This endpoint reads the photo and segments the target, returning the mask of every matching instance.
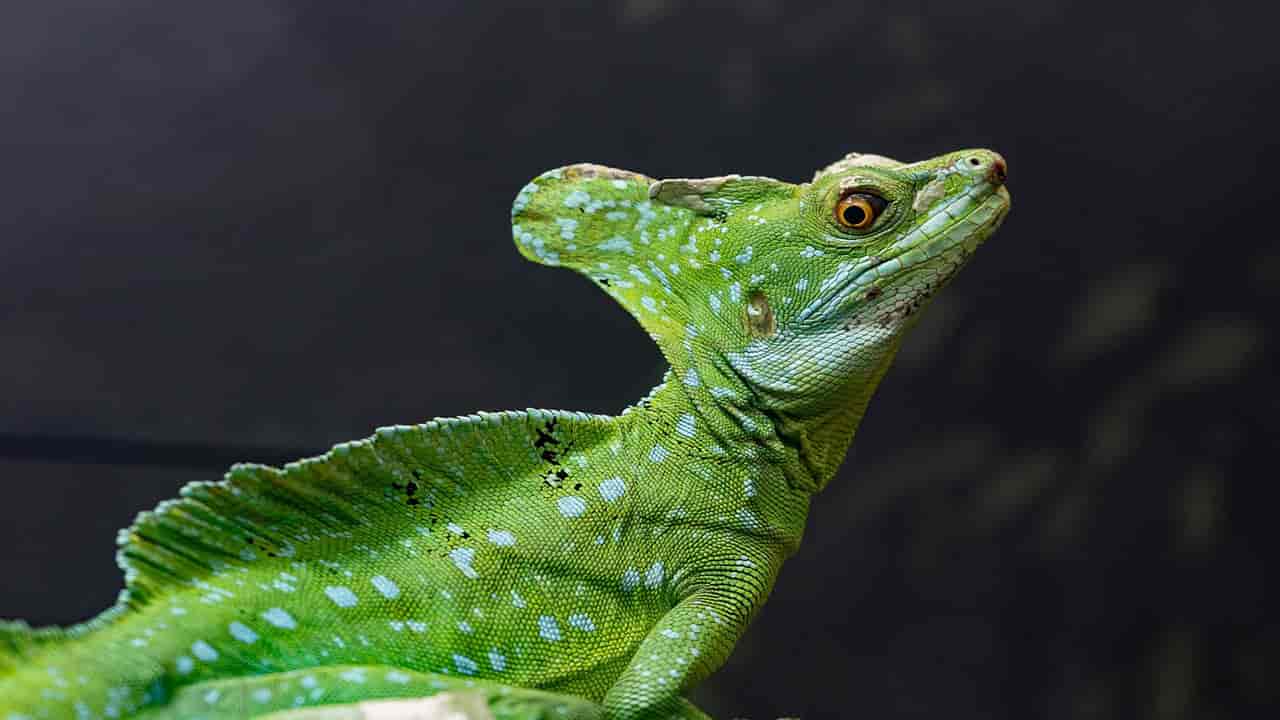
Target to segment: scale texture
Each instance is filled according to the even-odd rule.
[[[63,629],[0,623],[0,719],[203,718],[622,718],[704,717],[682,694],[722,665],[800,542],[811,498],[834,476],[877,384],[918,312],[1004,219],[1009,206],[1004,161],[990,150],[966,150],[913,164],[853,153],[801,185],[754,176],[661,180],[597,165],[574,165],[544,173],[519,191],[512,210],[514,240],[526,258],[581,272],[624,306],[654,338],[671,366],[662,385],[616,417],[541,410],[482,414],[379,429],[374,436],[280,468],[238,464],[223,481],[192,484],[121,532],[119,558],[127,584],[117,604],[87,624]]]

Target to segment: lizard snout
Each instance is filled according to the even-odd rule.
[[[1007,164],[1003,157],[993,152],[994,157],[991,162],[987,175],[988,181],[997,186],[1003,185],[1007,178]]]

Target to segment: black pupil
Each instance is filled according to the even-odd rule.
[[[843,217],[846,223],[852,226],[856,226],[862,223],[866,217],[866,212],[860,205],[849,205],[843,211]]]

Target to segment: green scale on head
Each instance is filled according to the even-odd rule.
[[[89,623],[64,630],[0,624],[0,719],[69,718],[396,717],[394,699],[476,696],[475,717],[701,717],[681,695],[722,664],[800,541],[811,497],[834,476],[874,390],[917,313],[998,225],[1008,210],[1004,161],[995,153],[975,149],[908,165],[871,155],[849,155],[801,185],[753,176],[660,180],[596,165],[575,165],[544,173],[520,190],[512,210],[514,239],[527,258],[580,271],[623,305],[655,339],[672,368],[660,387],[617,417],[536,410],[479,415],[381,429],[372,437],[282,468],[237,465],[222,482],[193,484],[122,532],[120,557],[127,585],[118,605]]]

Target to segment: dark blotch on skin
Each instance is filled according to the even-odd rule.
[[[748,332],[752,337],[765,338],[772,336],[776,330],[776,321],[770,305],[763,292],[756,290],[750,293],[747,304],[744,310],[745,322]]]

